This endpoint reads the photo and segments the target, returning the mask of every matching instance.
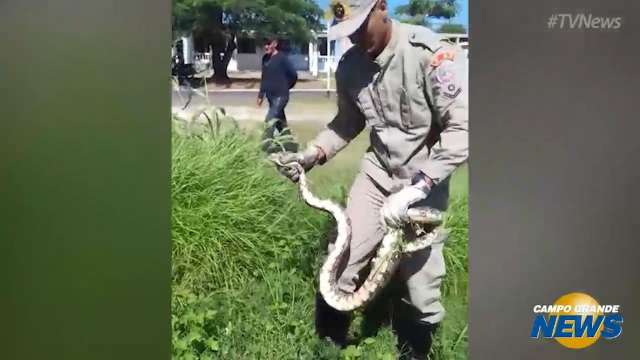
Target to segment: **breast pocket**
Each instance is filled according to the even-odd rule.
[[[353,93],[353,97],[358,107],[365,118],[367,126],[373,127],[377,127],[383,125],[383,119],[378,113],[368,88],[364,88]]]
[[[402,88],[400,95],[400,108],[402,123],[406,128],[411,129],[429,126],[431,117],[431,111],[425,98],[421,86],[416,86],[414,87]]]
[[[414,122],[410,96],[405,88],[400,88],[399,105],[401,120],[402,125],[407,128],[411,128],[414,126]]]

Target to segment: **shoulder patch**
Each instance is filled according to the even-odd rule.
[[[448,60],[453,61],[455,58],[456,53],[453,49],[447,48],[445,48],[438,51],[436,53],[432,58],[431,63],[430,61],[430,66],[434,67],[434,68],[439,66],[444,61]]]

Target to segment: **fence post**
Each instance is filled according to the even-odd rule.
[[[331,63],[330,43],[329,36],[329,24],[327,27],[327,40],[326,44],[327,48],[326,47],[327,59],[325,64],[326,68],[326,76],[327,74],[326,87],[327,97],[330,97],[330,85]]]

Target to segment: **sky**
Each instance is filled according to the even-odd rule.
[[[456,17],[452,19],[452,23],[459,23],[463,25],[468,29],[468,0],[457,0],[460,7],[460,10]],[[406,4],[410,1],[406,0],[388,0],[390,7],[391,11],[400,5]],[[326,9],[328,5],[330,0],[314,0],[322,9]],[[433,24],[437,24],[441,22],[441,21],[433,19],[429,19]]]

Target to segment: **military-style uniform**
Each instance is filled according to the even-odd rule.
[[[427,198],[415,206],[425,205],[445,210],[448,202],[448,179],[452,172],[468,158],[467,64],[464,53],[428,29],[393,21],[391,39],[385,50],[373,61],[360,49],[354,46],[343,57],[336,72],[338,103],[338,114],[309,145],[321,148],[328,161],[366,127],[370,127],[370,146],[361,163],[361,169],[355,180],[349,195],[346,211],[351,220],[352,234],[349,260],[340,280],[340,287],[346,291],[354,291],[367,274],[360,274],[367,266],[383,236],[383,228],[380,210],[389,194],[410,183],[412,176],[421,171],[432,179],[435,185]],[[398,274],[406,284],[406,292],[401,300],[416,310],[418,320],[434,324],[444,317],[444,309],[440,302],[440,286],[445,270],[442,248],[446,236],[442,236],[427,249],[408,255],[401,263]]]

